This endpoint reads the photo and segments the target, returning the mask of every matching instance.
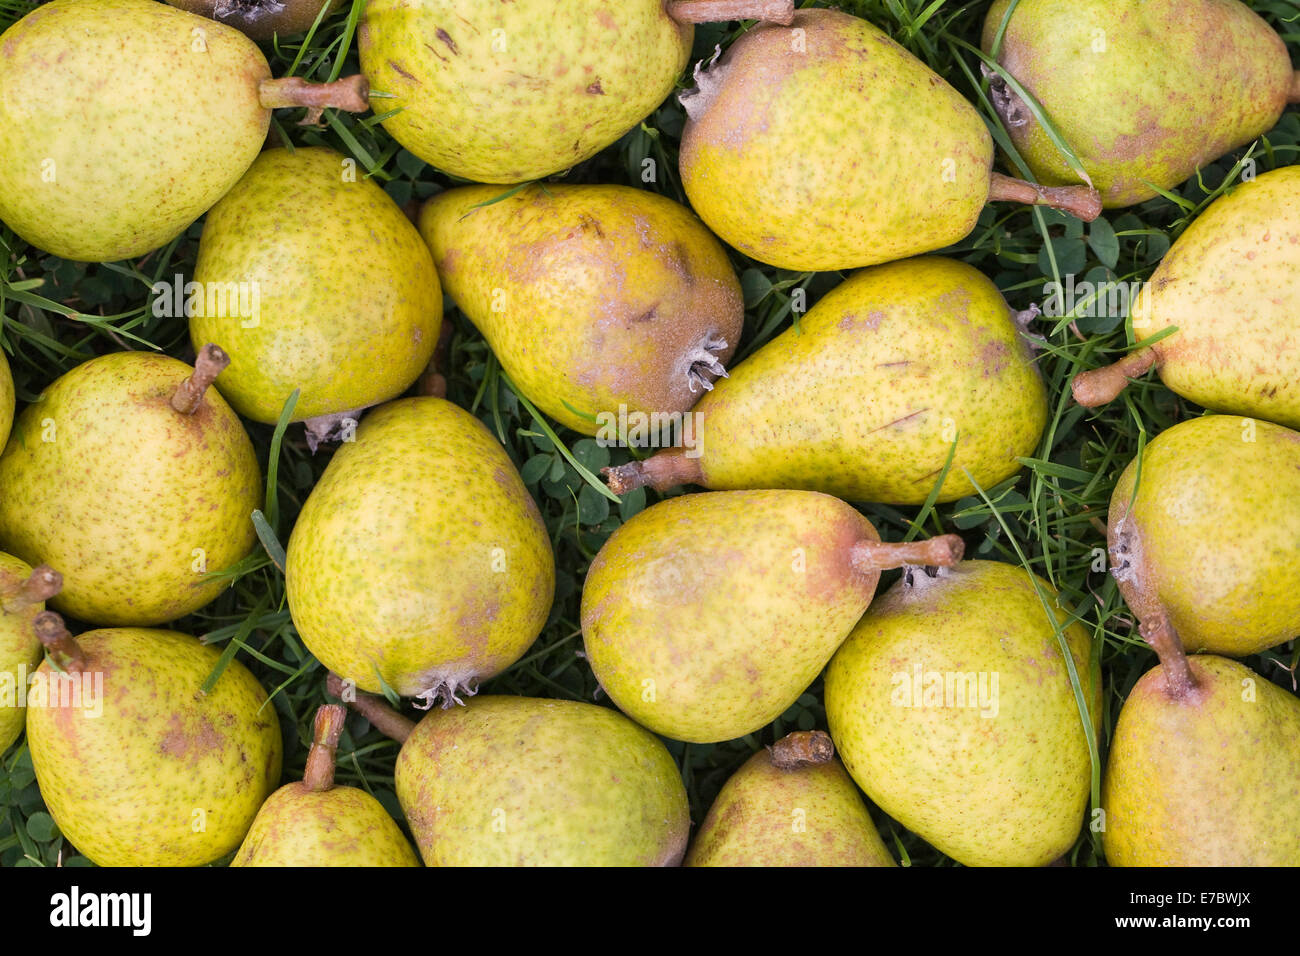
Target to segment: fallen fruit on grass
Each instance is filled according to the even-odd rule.
[[[100,866],[196,866],[210,863],[235,849],[280,777],[282,744],[278,719],[261,686],[239,661],[230,659],[212,685],[206,686],[223,655],[190,636],[172,631],[130,628],[90,631],[73,640],[57,614],[46,611],[37,617],[35,627],[50,656],[36,672],[45,695],[38,701],[29,697],[27,737],[39,790],[58,828],[79,852]]]
[[[830,663],[825,678],[825,704],[831,735],[849,772],[876,805],[944,853],[968,866],[1043,866],[1062,856],[1078,838],[1090,792],[1091,760],[1080,704],[1096,715],[1101,701],[1091,677],[1089,634],[1061,608],[1053,587],[1018,567],[992,561],[968,561],[930,573],[914,568],[871,606]],[[1071,657],[1063,657],[1056,628],[1060,626]],[[1071,668],[1082,690],[1082,703],[1073,690]]]
[[[801,491],[737,491],[694,494],[667,499],[637,514],[613,533],[592,562],[582,594],[581,621],[587,658],[602,687],[618,707],[643,726],[676,740],[705,743],[729,740],[762,728],[786,711],[817,676],[871,602],[881,570],[910,564],[947,565],[961,559],[962,540],[952,534],[905,544],[882,543],[871,522],[849,505],[828,495]]]
[[[210,344],[202,349],[194,367],[160,354],[121,351],[91,359],[61,376],[19,415],[0,464],[0,547],[32,565],[45,560],[64,574],[64,589],[50,601],[52,608],[89,622],[105,625],[155,625],[179,618],[208,604],[230,583],[207,575],[231,567],[250,551],[256,538],[250,515],[262,502],[260,469],[250,440],[237,416],[211,385],[227,361],[221,349]]]
[[[429,250],[402,211],[372,179],[356,175],[355,161],[323,147],[266,150],[206,217],[193,277],[203,291],[249,289],[249,295],[209,296],[189,319],[192,342],[220,341],[232,359],[217,388],[239,413],[259,422],[275,424],[290,393],[300,391],[291,420],[302,421],[358,410],[393,398],[405,391],[424,371],[437,343],[442,317],[442,295]]]
[[[503,199],[500,187],[483,186],[454,189],[432,198],[421,211],[420,228],[431,249],[445,289],[484,335],[514,384],[543,411],[569,427],[593,435],[622,410],[631,415],[686,413],[724,372],[743,328],[744,304],[740,285],[721,245],[685,207],[656,194],[626,187],[550,185],[526,188]]]
[[[1188,657],[1164,619],[1143,621],[1141,635],[1157,652],[1160,662],[1138,681],[1123,705],[1113,735],[1102,791],[1102,839],[1108,863],[1117,866],[1300,866],[1300,701],[1242,664],[1209,654]]]
[[[1265,422],[1221,414],[1185,421],[1161,432],[1121,474],[1111,498],[1108,526],[1108,547],[1112,572],[1129,607],[1142,622],[1166,619],[1180,645],[1188,650],[1246,657],[1300,636],[1300,433]]]
[[[403,742],[395,768],[396,791],[425,863],[430,866],[675,866],[684,855],[690,823],[687,796],[677,767],[664,745],[647,731],[611,709],[581,702],[506,696],[480,696],[457,708],[433,711],[415,725],[375,698],[358,693],[350,703],[381,731]],[[337,697],[348,693],[335,676],[329,686]]]
[[[684,866],[851,866],[888,867],[894,865],[851,778],[835,757],[831,737],[822,731],[795,732],[753,755],[723,786],[694,839]]]
[[[358,788],[334,785],[335,753],[347,711],[341,705],[324,705],[316,711],[314,733],[303,781],[282,786],[264,802],[231,865],[271,867],[304,866],[368,867],[418,867],[418,858],[392,817],[372,795]]]
[[[265,57],[253,42],[236,29],[151,0],[53,0],[32,11],[0,35],[0,195],[0,218],[25,240],[51,254],[79,261],[110,261],[144,255],[175,238],[231,188],[256,157],[266,136],[273,107],[305,106],[316,112],[331,106],[360,112],[368,108],[368,88],[360,75],[327,84],[310,84],[297,77],[272,80]]]
[[[994,142],[976,109],[920,61],[867,21],[827,8],[798,10],[790,26],[762,24],[740,37],[714,65],[696,70],[696,89],[681,96],[688,118],[681,141],[680,164],[683,186],[697,213],[721,239],[760,262],[795,271],[822,271],[859,267],[900,259],[950,246],[970,234],[984,206],[991,200],[1050,205],[1091,221],[1102,209],[1097,193],[1086,187],[1043,188],[993,172]]]
[[[35,671],[42,658],[42,646],[33,626],[34,618],[44,610],[44,602],[57,593],[62,584],[61,576],[46,564],[33,568],[11,555],[0,553],[0,754],[22,735],[25,724],[25,696],[27,685],[26,676]]]
[[[647,484],[660,491],[688,482],[714,489],[791,488],[820,491],[849,500],[921,505],[947,469],[937,501],[952,501],[1017,474],[1022,456],[1033,456],[1047,418],[1047,393],[1015,316],[995,285],[971,265],[943,258],[927,257],[861,270],[823,298],[798,323],[739,364],[694,408],[693,446],[661,451],[647,459],[604,470],[611,487],[619,494]]]
[[[422,396],[388,403],[365,416],[352,441],[341,445],[303,507],[288,544],[286,570],[288,605],[302,641],[330,670],[372,692],[390,688],[400,695],[451,703],[522,656],[546,623],[554,592],[554,554],[537,508],[504,449],[480,421],[446,400]]]

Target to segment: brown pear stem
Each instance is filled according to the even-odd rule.
[[[1066,212],[1085,222],[1092,222],[1102,213],[1101,196],[1095,188],[1084,186],[1048,187],[1009,177],[993,172],[991,176],[988,201],[1007,201],[1030,205],[1045,205]]]
[[[172,407],[178,412],[188,415],[193,415],[198,411],[205,393],[219,375],[230,363],[230,356],[217,345],[208,343],[200,350],[195,362],[195,372],[178,387],[171,400]]]
[[[335,108],[355,112],[363,112],[369,108],[369,83],[363,75],[358,74],[326,83],[312,83],[300,77],[291,77],[263,80],[259,86],[259,98],[262,106],[267,109],[299,107],[306,107],[312,120],[318,119],[322,111],[327,108]]]
[[[704,480],[699,457],[688,457],[681,448],[663,451],[643,461],[634,461],[620,466],[601,469],[608,485],[615,494],[621,495],[640,487],[649,486],[659,492],[685,484],[703,484]]]
[[[1165,613],[1161,612],[1156,616],[1140,621],[1139,632],[1148,645],[1154,649],[1160,661],[1168,695],[1172,699],[1182,699],[1198,685],[1192,672],[1182,643]]]
[[[1292,75],[1288,91],[1287,98],[1287,103],[1300,103],[1300,71],[1295,71]]]
[[[327,678],[327,690],[330,694],[343,700],[355,711],[363,716],[377,729],[386,736],[401,743],[405,742],[415,727],[415,723],[399,713],[378,697],[358,690],[354,694],[348,693],[343,681],[336,675],[332,673]]]
[[[346,715],[346,709],[341,705],[322,705],[316,712],[314,723],[314,738],[308,754],[303,780],[306,789],[313,792],[324,792],[332,789],[334,782],[336,751]]]
[[[1144,374],[1154,366],[1157,357],[1153,348],[1147,347],[1130,353],[1117,362],[1111,365],[1079,373],[1074,379],[1071,386],[1074,399],[1079,405],[1090,408],[1106,404],[1114,400],[1129,384],[1129,380]]]
[[[964,553],[964,541],[953,533],[907,543],[889,543],[878,541],[861,541],[853,546],[851,556],[853,567],[861,573],[873,573],[906,566],[952,566],[960,561]]]
[[[667,6],[669,16],[681,23],[700,24],[753,19],[788,25],[792,23],[794,16],[794,0],[670,0]]]
[[[33,627],[37,636],[57,666],[66,673],[78,673],[86,669],[86,659],[84,653],[68,630],[62,617],[54,611],[43,611],[34,618]]]
[[[830,762],[834,755],[834,747],[831,737],[823,731],[793,732],[778,741],[769,748],[771,764],[777,769],[785,771],[795,770],[803,767],[821,765]]]
[[[31,606],[43,603],[58,594],[61,589],[63,581],[61,574],[47,565],[42,564],[33,569],[30,575],[20,584],[4,595],[0,595],[0,605],[5,613],[17,613]]]

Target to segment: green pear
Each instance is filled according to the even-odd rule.
[[[982,47],[991,55],[1001,33],[996,62],[1034,98],[1077,157],[1108,208],[1125,207],[1150,199],[1181,184],[1203,166],[1272,129],[1297,91],[1288,50],[1280,37],[1260,16],[1238,0],[1020,0],[1008,21],[1009,0],[995,0],[985,20]],[[1016,148],[1039,181],[1054,186],[1081,182],[1018,93],[999,76],[992,78],[993,101]]]
[[[264,151],[234,188],[210,211],[205,222],[193,279],[201,289],[189,311],[192,342],[220,341],[232,360],[217,386],[239,414],[264,423],[276,423],[292,390],[300,390],[293,421],[354,411],[398,396],[426,369],[437,342],[442,318],[442,296],[432,259],[414,226],[376,182],[356,173],[356,161],[324,148]]]
[[[255,44],[236,29],[151,0],[53,0],[36,8],[0,36],[0,218],[26,241],[54,255],[80,261],[111,261],[143,255],[175,238],[231,188],[257,156],[268,131],[272,107],[305,106],[317,114],[327,106],[359,111],[369,108],[364,78],[355,76],[332,84],[307,84],[300,78],[272,80],[267,62]]]
[[[889,867],[895,864],[878,833],[854,783],[834,755],[831,738],[822,731],[792,733],[751,757],[724,785],[699,830],[685,860],[685,866],[842,866]]]
[[[877,806],[949,856],[968,866],[1044,866],[1061,856],[1076,842],[1090,797],[1091,763],[1081,706],[1096,716],[1101,708],[1089,671],[1090,638],[1059,602],[1053,587],[1022,569],[998,562],[968,561],[930,574],[915,568],[873,604],[830,663],[825,680],[825,704],[831,734],[850,774]],[[1084,692],[1081,701],[1072,689],[1071,668]],[[1063,657],[1057,627],[1070,647],[1070,658]]]
[[[1212,654],[1188,657],[1162,618],[1142,622],[1141,634],[1157,651],[1161,662],[1138,681],[1124,703],[1114,730],[1102,791],[1103,844],[1108,862],[1116,866],[1300,866],[1300,700],[1241,664]]]
[[[236,28],[259,43],[267,44],[275,37],[285,37],[306,32],[325,8],[324,19],[338,6],[340,0],[166,0],[172,5],[189,12],[214,19]]]
[[[1300,636],[1300,450],[1300,433],[1269,423],[1232,416],[1208,416],[1180,423],[1159,434],[1122,473],[1111,498],[1107,542],[1113,574],[1129,607],[1142,622],[1164,617],[1187,650],[1238,656],[1253,654]]]
[[[0,450],[7,441],[12,424],[15,407],[15,400],[14,385],[8,362],[2,350],[0,350]]]
[[[238,848],[260,807],[280,779],[282,744],[277,714],[257,680],[236,660],[229,660],[212,686],[206,687],[222,657],[220,650],[176,631],[127,628],[90,631],[73,640],[57,614],[44,611],[36,620],[36,630],[51,656],[39,669],[28,699],[27,738],[38,786],[54,822],[79,852],[100,866],[196,866],[211,862]]]
[[[481,331],[514,383],[549,416],[578,431],[598,435],[625,410],[627,415],[686,412],[724,371],[743,328],[744,304],[740,285],[721,245],[686,208],[657,194],[621,186],[562,186],[531,187],[496,202],[502,190],[489,186],[458,188],[433,197],[423,208],[419,222],[447,292]]]
[[[944,258],[921,258],[862,270],[824,297],[800,322],[735,367],[695,408],[691,447],[663,451],[648,459],[605,471],[612,488],[619,493],[648,484],[660,491],[688,482],[719,490],[779,487],[820,491],[850,500],[906,504],[923,504],[952,455],[937,501],[952,501],[1017,474],[1021,457],[1034,455],[1047,418],[1046,391],[1016,318],[996,287],[972,266]]]
[[[672,92],[691,51],[694,22],[768,16],[789,21],[792,0],[713,0],[681,3],[657,0],[369,0],[357,32],[361,68],[375,88],[393,96],[385,101],[384,128],[411,153],[454,176],[485,183],[515,183],[560,173],[589,158],[634,128]]]
[[[314,732],[303,781],[282,786],[263,803],[231,865],[237,867],[307,867],[330,866],[361,867],[419,867],[419,860],[394,820],[377,800],[363,789],[334,785],[335,755],[346,712],[341,705],[326,705],[317,709]]]
[[[250,514],[262,504],[262,482],[253,446],[237,416],[210,385],[227,361],[220,348],[208,345],[201,351],[194,368],[168,356],[142,352],[116,352],[84,362],[55,381],[19,416],[0,462],[0,547],[30,564],[47,561],[65,576],[64,588],[50,603],[57,610],[101,625],[154,625],[177,619],[210,603],[230,582],[208,575],[230,567],[248,554],[256,541]]]
[[[909,544],[884,544],[865,516],[838,499],[814,491],[715,491],[667,499],[635,515],[610,536],[591,564],[582,593],[581,622],[587,659],[605,692],[628,716],[659,734],[682,741],[705,743],[734,739],[764,727],[786,711],[810,685],[868,607],[883,569],[911,564],[950,564],[961,558],[962,540],[952,534]]]
[[[1300,235],[1300,167],[1288,166],[1268,172],[1217,199],[1175,242],[1132,305],[1131,323],[1137,344],[1173,327],[1177,331],[1124,357],[1116,364],[1077,375],[1072,384],[1075,400],[1090,408],[1113,400],[1131,379],[1156,366],[1165,385],[1180,395],[1216,411],[1249,416],[1300,429]]]
[[[825,9],[801,9],[790,26],[763,24],[742,35],[714,65],[696,70],[696,88],[680,97],[689,117],[681,139],[680,168],[684,188],[696,212],[721,239],[760,262],[795,271],[825,271],[872,265],[940,249],[966,238],[990,199],[1052,205],[1089,221],[1101,212],[1096,192],[1085,187],[1043,188],[992,172],[994,143],[979,113],[952,87],[872,24],[848,14]]]
[[[403,743],[394,769],[397,794],[425,863],[429,866],[675,866],[683,859],[690,825],[688,801],[678,768],[662,742],[612,709],[577,701],[487,695],[470,699],[464,706],[432,711],[416,725],[369,695],[352,693],[333,677],[330,692],[343,696],[378,728]]]
[[[22,735],[25,724],[25,705],[28,675],[34,672],[42,657],[42,646],[33,625],[35,617],[44,610],[44,602],[57,593],[63,583],[60,575],[46,564],[33,568],[13,556],[0,552],[0,754]]]
[[[541,515],[504,449],[479,420],[444,399],[423,397],[393,401],[366,415],[352,441],[341,445],[302,509],[288,544],[286,570],[288,605],[303,642],[326,667],[371,692],[389,688],[401,695],[450,702],[515,662],[534,641],[548,618],[554,591],[554,555]]]

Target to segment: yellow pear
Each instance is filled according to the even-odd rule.
[[[62,583],[61,576],[47,565],[41,565],[34,569],[11,555],[0,552],[0,754],[22,735],[25,724],[25,704],[28,675],[34,672],[42,657],[42,646],[33,625],[35,617],[44,610],[44,602],[57,593]]]

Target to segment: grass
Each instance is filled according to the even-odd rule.
[[[1160,430],[1199,412],[1149,376],[1108,408],[1092,412],[1072,404],[1067,385],[1076,372],[1111,360],[1131,344],[1123,317],[1093,318],[1084,303],[1071,314],[1037,321],[1034,330],[1045,338],[1039,362],[1051,396],[1051,417],[1040,447],[1020,476],[952,504],[910,509],[863,506],[887,540],[957,530],[966,538],[969,556],[1026,565],[1060,591],[1094,638],[1094,662],[1105,684],[1098,748],[1101,758],[1123,698],[1155,658],[1138,639],[1111,577],[1095,569],[1110,492],[1121,469]],[[648,503],[644,490],[613,502],[592,476],[611,461],[610,450],[540,418],[511,385],[481,337],[457,311],[447,315],[455,330],[447,365],[450,399],[474,411],[504,443],[540,505],[555,548],[558,572],[555,604],[544,632],[522,661],[483,687],[484,692],[594,700],[598,690],[581,651],[578,605],[585,570],[606,537]],[[32,400],[56,376],[96,354],[128,348],[155,348],[191,360],[185,322],[153,317],[144,304],[153,281],[192,272],[200,223],[176,241],[136,262],[85,265],[47,256],[0,227],[0,339],[12,365],[20,404]],[[1261,172],[1292,161],[1300,143],[1300,117],[1290,113],[1263,141],[1211,165],[1171,194],[1085,225],[1050,210],[989,207],[970,236],[947,253],[971,263],[993,278],[1017,310],[1042,301],[1048,281],[1129,282],[1145,280],[1181,230],[1238,175],[1238,161],[1249,153]],[[301,776],[314,708],[324,701],[324,672],[299,640],[286,609],[280,549],[330,453],[309,454],[299,429],[249,425],[269,483],[257,530],[265,547],[230,572],[232,587],[211,605],[174,626],[200,636],[251,668],[271,694],[286,737],[286,782]],[[839,5],[882,27],[978,105],[1004,147],[1006,142],[979,82],[978,36],[986,4],[915,0],[843,0]],[[370,113],[362,117],[329,115],[323,129],[301,128],[282,110],[272,133],[300,145],[328,145],[350,156],[400,204],[423,199],[453,183],[395,144]],[[24,744],[0,756],[0,865],[80,864],[44,810]],[[684,200],[676,173],[676,150],[685,116],[671,100],[611,148],[571,172],[567,182],[625,182]],[[726,778],[752,751],[794,729],[826,727],[819,680],[774,725],[742,739],[712,746],[667,743],[681,766],[697,823]],[[771,269],[732,253],[746,296],[746,331],[737,357],[751,353],[792,321],[791,296],[802,289],[810,306],[843,279],[842,273],[803,274]],[[270,56],[273,72],[324,80],[357,70],[354,34],[361,0],[323,21],[308,41],[282,41]],[[396,748],[353,716],[339,750],[339,781],[368,789],[400,819],[391,779]],[[877,815],[887,844],[914,866],[951,862],[893,821]],[[1257,671],[1289,688],[1296,657],[1279,650],[1246,660]],[[1251,3],[1293,44],[1296,7],[1283,1]],[[731,34],[712,25],[698,29],[693,60],[707,56]],[[1100,850],[1085,831],[1067,858],[1075,865],[1097,864]],[[0,0],[0,30],[35,5],[24,0]],[[664,172],[657,183],[641,183],[642,160],[649,158]]]

